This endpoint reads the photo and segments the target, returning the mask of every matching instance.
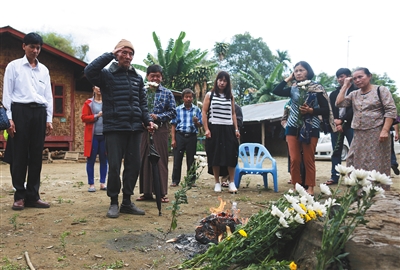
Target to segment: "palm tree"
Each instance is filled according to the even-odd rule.
[[[219,61],[225,60],[224,59],[225,57],[229,47],[229,44],[227,43],[220,42],[216,42],[214,46],[214,52],[217,57],[218,57]]]
[[[154,42],[157,49],[157,57],[150,54],[143,61],[146,66],[135,64],[132,65],[139,70],[146,72],[147,66],[154,64],[159,64],[163,69],[163,84],[166,88],[181,90],[185,88],[196,89],[196,84],[199,92],[199,96],[202,96],[202,91],[204,87],[198,87],[204,85],[204,81],[209,81],[210,76],[214,73],[214,69],[217,65],[217,63],[207,63],[204,65],[199,65],[204,59],[208,52],[198,49],[194,50],[190,50],[190,41],[183,41],[186,35],[182,30],[176,40],[170,39],[167,48],[163,50],[160,39],[155,32],[152,33]]]
[[[275,56],[277,63],[283,63],[283,70],[286,71],[289,69],[288,63],[292,62],[291,61],[290,57],[287,50],[283,51],[280,51],[279,49],[277,50],[276,51],[277,55]]]

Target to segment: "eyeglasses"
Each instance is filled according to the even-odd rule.
[[[130,55],[128,56],[133,57],[134,53],[132,52],[127,51],[123,51],[120,53],[124,56]]]

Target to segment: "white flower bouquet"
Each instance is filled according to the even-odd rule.
[[[156,89],[159,85],[158,83],[154,82],[146,82],[146,83],[144,87],[144,88],[149,89]]]
[[[303,105],[305,103],[309,86],[312,81],[310,80],[306,80],[298,83],[297,86],[299,90],[299,94],[298,105],[299,107]],[[303,122],[303,120],[299,110],[297,113],[297,122],[299,126],[301,126]]]

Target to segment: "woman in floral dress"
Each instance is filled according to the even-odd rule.
[[[351,126],[354,130],[354,136],[352,141],[347,159],[347,166],[353,166],[357,169],[362,169],[370,171],[375,170],[390,176],[391,162],[390,158],[391,154],[390,128],[397,115],[396,107],[392,96],[388,88],[379,85],[379,95],[377,85],[372,85],[371,82],[372,75],[367,68],[358,68],[353,73],[353,77],[346,78],[343,86],[336,100],[337,107],[348,107],[352,106],[354,114]],[[344,94],[346,87],[348,88],[352,80],[356,86],[361,89],[352,92],[346,96]]]
[[[294,185],[298,183],[307,187],[307,192],[314,196],[314,187],[316,183],[315,151],[320,132],[320,120],[318,116],[321,115],[326,118],[331,118],[330,123],[333,123],[329,130],[336,130],[334,125],[327,93],[321,85],[311,81],[314,76],[314,73],[310,65],[306,61],[301,61],[295,65],[293,73],[273,89],[273,94],[291,98],[291,102],[290,111],[285,131],[286,139],[288,145],[290,160],[290,168],[292,183]],[[300,173],[302,160],[305,167],[305,183],[302,183],[302,178]],[[291,87],[286,87],[287,83],[293,83]]]

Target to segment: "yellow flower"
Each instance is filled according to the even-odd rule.
[[[299,205],[304,211],[308,211],[307,210],[304,204],[300,203]]]
[[[305,216],[305,221],[307,222],[311,220],[311,218],[307,213]]]
[[[309,209],[308,212],[308,214],[312,219],[316,219],[316,214],[314,210]]]
[[[323,214],[321,210],[317,210],[317,214],[321,217],[323,216]]]
[[[239,234],[243,237],[247,238],[247,233],[245,231],[241,229],[240,231],[239,229]]]
[[[290,270],[297,270],[297,265],[293,262],[292,262],[289,264]]]

